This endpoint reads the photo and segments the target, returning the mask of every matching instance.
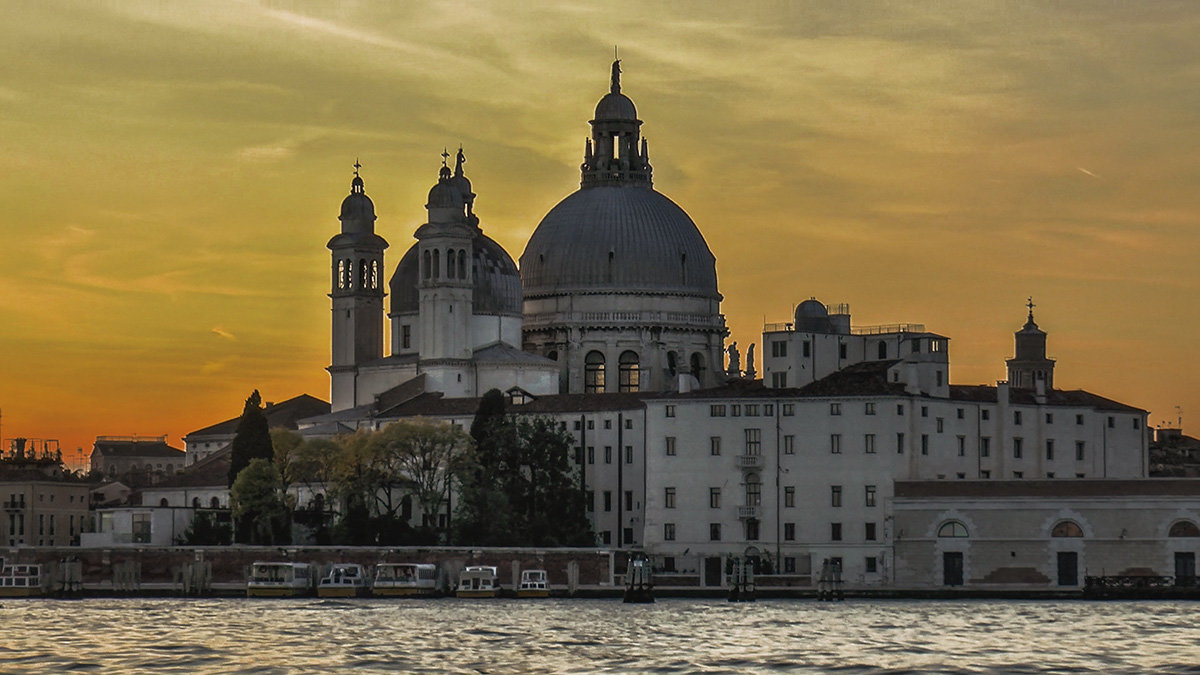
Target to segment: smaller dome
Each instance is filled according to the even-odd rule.
[[[596,106],[594,119],[598,121],[603,120],[637,120],[637,114],[635,106],[631,99],[623,94],[614,92],[605,95]]]
[[[443,173],[437,184],[430,190],[426,207],[430,209],[437,208],[450,208],[461,207],[463,203],[463,195],[450,178],[448,170],[443,167]]]
[[[803,332],[829,333],[834,331],[826,306],[815,298],[811,298],[800,303],[795,310],[795,330]]]
[[[365,193],[362,178],[356,175],[352,182],[351,193],[343,200],[339,218],[342,224],[342,232],[347,234],[366,233],[373,233],[373,227],[376,216],[372,200]]]

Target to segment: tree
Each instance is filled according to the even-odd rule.
[[[422,514],[422,527],[432,532],[438,532],[438,515],[449,498],[452,477],[460,466],[467,450],[471,445],[471,438],[462,429],[446,423],[418,419],[395,422],[380,430],[372,439],[377,448],[375,454],[392,484],[405,485],[408,493],[415,497]]]
[[[294,457],[299,452],[299,448],[304,442],[303,436],[297,432],[280,427],[269,430],[272,447],[272,458],[283,480],[285,488],[291,485],[288,468]]]
[[[272,545],[289,542],[288,530],[289,525],[282,480],[276,467],[270,460],[255,457],[238,475],[231,489],[232,520],[237,524],[236,535],[239,543],[263,544]]]
[[[229,484],[232,486],[240,472],[248,466],[253,459],[260,458],[269,461],[274,460],[274,450],[265,414],[261,404],[259,391],[255,390],[246,401],[242,416],[238,423],[232,443],[230,459]]]

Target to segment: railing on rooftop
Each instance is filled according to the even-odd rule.
[[[96,442],[165,442],[167,435],[161,435],[157,436],[96,436]]]
[[[898,333],[921,333],[925,332],[925,328],[924,324],[909,323],[897,323],[895,324],[887,324],[855,327],[851,329],[851,333],[855,335],[874,335]]]

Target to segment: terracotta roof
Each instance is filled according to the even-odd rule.
[[[230,466],[231,445],[227,445],[221,449],[207,456],[181,471],[153,485],[148,489],[155,489],[173,487],[198,487],[227,486]]]
[[[1173,478],[1152,478],[1148,479],[1072,479],[1050,480],[974,480],[898,481],[894,484],[895,499],[960,498],[985,498],[1039,497],[1050,498],[1092,497],[1157,496],[1200,496],[1200,479]]]
[[[307,394],[303,394],[282,402],[274,404],[266,408],[264,412],[270,428],[280,427],[294,430],[298,428],[297,420],[329,413],[330,409],[330,404]],[[191,432],[185,436],[185,440],[190,436],[233,435],[241,416],[239,415],[222,422]]]

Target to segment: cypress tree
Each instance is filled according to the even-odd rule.
[[[268,423],[261,402],[259,391],[255,389],[246,402],[232,442],[228,482],[231,487],[239,474],[252,460],[258,457],[273,462],[274,454]]]

